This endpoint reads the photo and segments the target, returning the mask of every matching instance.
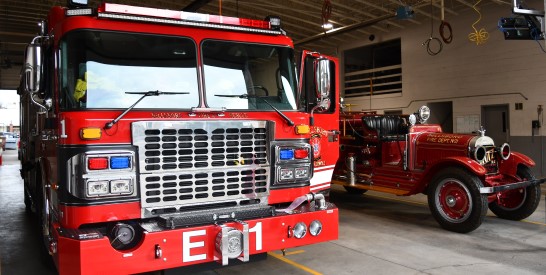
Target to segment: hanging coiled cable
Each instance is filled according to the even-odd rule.
[[[478,0],[473,6],[473,9],[478,13],[479,17],[472,25],[472,27],[474,30],[474,32],[469,34],[468,36],[469,40],[476,43],[476,45],[480,45],[485,43],[489,37],[489,35],[487,31],[483,28],[482,28],[478,31],[475,26],[481,19],[482,17],[480,12],[477,7],[477,6],[481,1],[482,0]]]
[[[429,38],[422,43],[423,46],[426,46],[427,52],[429,55],[434,56],[441,52],[443,47],[443,45],[441,41],[437,37],[433,37],[434,26],[433,25],[433,0],[431,0],[431,14],[430,12],[431,20],[431,27],[430,38]],[[438,45],[438,47],[435,51],[431,46],[431,42],[435,41]]]
[[[446,21],[445,22],[444,5],[444,0],[441,0],[441,23],[439,29],[440,35],[444,43],[449,44],[452,42],[453,38],[453,34],[451,25]],[[449,35],[446,37],[445,33],[445,29],[446,27],[449,31]]]
[[[331,15],[332,9],[332,5],[330,0],[324,0],[321,13],[323,28],[323,29],[326,34],[326,29],[325,27],[328,22],[329,24],[329,20]]]

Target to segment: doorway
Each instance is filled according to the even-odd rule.
[[[427,103],[428,108],[429,107],[431,115],[427,123],[432,124],[438,124],[442,127],[442,131],[446,133],[453,133],[453,105],[451,101],[446,102],[437,102]]]
[[[486,105],[481,108],[482,125],[486,131],[485,134],[493,139],[496,145],[498,145],[509,142],[510,135],[509,118],[509,107],[507,103],[502,105]]]

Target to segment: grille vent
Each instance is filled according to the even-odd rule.
[[[136,122],[132,124],[133,144],[138,147],[141,201],[144,209],[143,213],[159,213],[183,211],[189,207],[208,205],[213,208],[226,203],[230,205],[240,205],[256,201],[267,204],[267,197],[269,193],[269,133],[266,121],[213,121],[163,122]]]

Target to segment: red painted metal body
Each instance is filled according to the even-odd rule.
[[[56,256],[60,274],[130,274],[186,266],[215,261],[215,243],[220,227],[213,225],[203,226],[145,233],[142,241],[136,248],[126,251],[120,251],[113,249],[108,238],[104,237],[100,239],[80,241],[57,235],[59,242],[59,252]],[[338,239],[338,211],[336,207],[321,211],[305,211],[304,207],[301,214],[285,215],[246,221],[251,229],[250,238],[250,254],[264,253],[270,251],[293,247],[301,246]],[[307,234],[303,239],[290,238],[287,234],[289,227],[299,222],[309,223],[318,218],[324,226],[321,234],[317,237]],[[155,258],[155,246],[160,245],[163,253],[161,257]],[[227,222],[226,226],[235,226]]]
[[[220,225],[213,223],[202,225],[144,230],[142,239],[135,246],[126,250],[114,249],[112,236],[107,236],[109,228],[119,223],[145,223],[151,220],[144,212],[143,202],[139,198],[145,191],[141,190],[127,200],[99,200],[82,200],[74,194],[79,182],[75,171],[85,170],[85,164],[81,168],[76,156],[93,150],[116,151],[119,147],[128,152],[135,146],[132,131],[135,123],[148,122],[162,123],[179,122],[223,123],[265,121],[272,126],[270,139],[276,142],[313,143],[315,158],[311,159],[311,179],[297,185],[269,189],[266,205],[275,208],[283,208],[295,200],[311,192],[318,193],[329,190],[331,178],[338,155],[338,93],[337,84],[332,92],[333,110],[327,113],[314,112],[315,124],[309,127],[311,112],[303,107],[281,112],[295,124],[291,125],[276,111],[259,111],[215,110],[209,111],[149,109],[134,109],[126,114],[110,128],[104,125],[120,115],[123,109],[65,109],[60,99],[63,95],[61,77],[64,73],[58,62],[64,36],[79,30],[97,30],[191,38],[195,43],[198,55],[202,54],[200,46],[206,40],[232,41],[243,44],[261,44],[293,49],[293,40],[280,32],[274,35],[239,30],[114,19],[99,18],[95,12],[89,16],[67,16],[65,7],[52,7],[46,24],[52,48],[44,63],[51,64],[47,73],[49,88],[54,103],[47,120],[29,100],[28,96],[22,95],[23,111],[23,166],[27,167],[24,172],[25,188],[41,210],[42,219],[49,231],[46,239],[60,274],[132,274],[222,260],[217,254],[217,236],[221,229]],[[338,210],[333,204],[327,203],[325,209],[316,208],[311,201],[297,208],[293,214],[277,213],[268,217],[244,220],[250,227],[250,255],[338,239]],[[122,14],[130,9],[135,17],[145,15],[146,20],[168,17],[175,21],[186,15],[178,11],[170,11],[106,4],[97,9]],[[208,22],[269,30],[269,22],[226,17],[208,16]],[[297,240],[290,232],[299,221],[308,225],[313,221],[321,221],[324,230],[317,236],[308,235]],[[303,54],[316,58],[328,58],[335,68],[334,82],[339,84],[338,59],[307,52]],[[91,139],[83,138],[83,129],[99,129],[99,136]],[[207,109],[205,96],[201,94],[198,108]],[[239,222],[227,221],[222,225],[238,229]],[[92,237],[76,237],[86,230],[93,230]],[[205,66],[201,58],[196,58],[198,71]],[[32,132],[38,132],[53,138],[41,138]],[[162,255],[156,256],[156,245],[161,247]],[[298,133],[297,127],[310,130]],[[130,188],[138,188],[136,172],[135,185]],[[52,126],[44,127],[46,119]],[[270,170],[277,169],[274,162]],[[276,180],[271,175],[271,185]],[[308,93],[310,88],[299,93]]]
[[[376,129],[372,129],[363,123],[365,117],[385,117],[361,112],[349,112],[342,115],[340,121],[340,127],[342,131],[340,157],[334,173],[335,183],[347,186],[353,186],[346,181],[347,170],[346,165],[348,156],[356,159],[355,166],[356,175],[361,181],[354,186],[358,188],[381,191],[399,195],[411,195],[426,192],[431,179],[438,173],[449,167],[460,167],[477,176],[487,186],[499,186],[519,181],[516,175],[518,165],[534,166],[534,162],[528,157],[520,153],[512,152],[510,158],[505,160],[498,155],[493,162],[496,170],[492,172],[473,158],[472,145],[479,136],[475,135],[444,133],[439,125],[422,125],[406,126],[405,132],[395,140],[381,140]],[[495,196],[491,195],[490,200]]]

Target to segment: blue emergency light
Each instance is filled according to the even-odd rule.
[[[115,156],[110,158],[110,168],[113,169],[125,169],[130,168],[131,163],[130,162],[130,157],[128,156]]]
[[[279,152],[280,156],[280,160],[289,160],[294,159],[294,150],[292,149],[280,149]]]

